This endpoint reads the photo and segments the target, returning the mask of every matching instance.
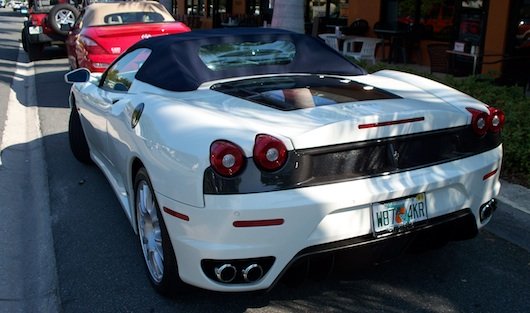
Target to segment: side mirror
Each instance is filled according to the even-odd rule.
[[[64,75],[64,78],[67,83],[84,83],[89,81],[90,79],[90,72],[88,69],[84,68],[80,68],[69,72]]]

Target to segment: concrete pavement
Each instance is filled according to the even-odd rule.
[[[497,210],[494,214],[491,221],[484,229],[530,252],[530,190],[522,186],[503,181],[500,193],[497,197],[499,202]]]
[[[525,213],[530,214],[530,190],[522,186],[510,183],[506,181],[502,181],[502,185],[500,195],[496,198],[507,205],[512,207]]]
[[[33,64],[27,62],[27,55],[20,49],[16,70],[7,102],[7,117],[1,142],[0,191],[0,312],[60,312],[60,302],[58,297],[56,267],[51,224],[46,164],[40,130],[37,102],[35,94],[35,85]]]

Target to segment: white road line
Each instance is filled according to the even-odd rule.
[[[5,126],[0,149],[0,166],[2,165],[1,154],[6,148],[30,142],[41,137],[40,124],[38,116],[38,109],[36,105],[35,80],[35,71],[32,63],[22,63],[18,60],[16,69],[8,100]]]

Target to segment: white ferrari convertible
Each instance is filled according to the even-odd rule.
[[[417,243],[437,245],[442,242],[473,237],[491,218],[500,186],[499,178],[502,156],[501,132],[504,122],[503,112],[442,84],[415,75],[385,70],[369,74],[315,38],[282,30],[254,28],[198,31],[143,40],[131,47],[102,74],[92,74],[84,68],[65,74],[66,81],[71,83],[69,137],[72,153],[79,161],[96,164],[107,177],[138,236],[151,284],[161,293],[175,292],[188,285],[214,290],[234,292],[269,289],[295,264],[323,256],[329,257],[362,247],[379,251]]]

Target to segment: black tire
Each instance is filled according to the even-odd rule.
[[[25,39],[27,52],[29,59],[31,62],[39,60],[42,58],[42,54],[44,49],[44,44],[40,43],[31,43],[29,39],[29,35],[27,34],[26,33]]]
[[[92,164],[93,162],[90,156],[90,152],[82,126],[79,114],[76,107],[74,105],[71,110],[69,121],[69,129],[68,131],[70,148],[75,158],[82,163],[87,164]]]
[[[52,7],[52,8],[48,14],[47,20],[50,27],[58,34],[63,35],[67,35],[70,30],[79,16],[80,13],[78,9],[72,5],[64,3],[62,4],[58,4]],[[63,29],[62,25],[67,25],[69,26]]]
[[[188,286],[180,280],[175,253],[168,234],[151,182],[147,173],[146,169],[141,167],[135,177],[135,209],[139,240],[148,277],[155,290],[163,296],[172,297],[187,290]],[[148,250],[149,235],[144,232],[144,227],[148,221],[153,223],[146,228],[151,230],[159,225],[162,253],[162,270],[158,265],[153,270],[152,260],[148,260],[150,253],[156,250]],[[149,215],[146,210],[143,214],[149,216],[147,221],[145,217],[141,218],[140,202],[142,198],[147,202],[153,204],[156,211],[156,215]],[[156,253],[161,253],[157,249]],[[152,274],[157,271],[160,273]],[[142,196],[139,195],[143,192]],[[154,227],[150,226],[157,225]]]

